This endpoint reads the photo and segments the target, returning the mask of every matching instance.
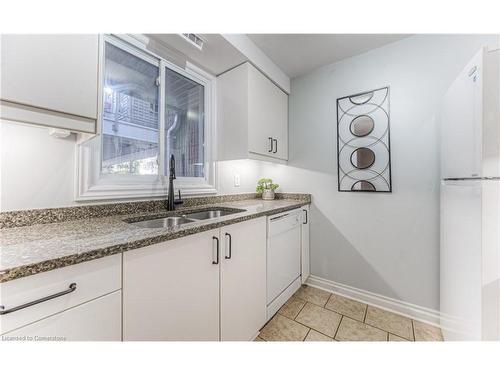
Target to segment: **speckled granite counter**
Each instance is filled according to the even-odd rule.
[[[95,217],[84,219],[20,226],[0,230],[0,283],[46,271],[95,259],[190,235],[262,216],[267,216],[297,208],[310,203],[310,194],[295,194],[273,201],[265,201],[258,199],[233,200],[225,201],[220,199],[211,204],[197,205],[189,205],[174,212],[168,212],[157,209],[151,212],[139,212],[132,214]],[[171,228],[143,228],[122,220],[148,215],[161,216],[173,216],[213,207],[227,207],[247,210],[246,211],[208,220],[198,221]]]

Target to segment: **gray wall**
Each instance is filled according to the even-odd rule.
[[[293,80],[290,99],[290,166],[268,166],[268,174],[278,180],[284,191],[304,191],[313,193],[311,231],[311,270],[313,275],[428,308],[439,309],[439,104],[447,88],[471,57],[485,44],[498,45],[498,36],[429,36],[411,37],[369,52],[319,69],[309,74]],[[380,87],[391,86],[391,133],[393,194],[341,193],[337,191],[336,130],[336,98]]]

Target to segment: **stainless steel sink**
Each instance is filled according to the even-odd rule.
[[[163,218],[153,219],[143,221],[133,222],[134,225],[145,228],[166,228],[173,227],[188,223],[194,222],[195,221],[184,217],[167,217]]]
[[[170,228],[199,221],[217,218],[224,216],[246,211],[247,210],[230,208],[227,209],[223,208],[214,208],[183,214],[180,212],[176,215],[180,216],[153,217],[137,219],[132,218],[130,219],[126,219],[125,222],[144,228]]]
[[[199,220],[206,220],[220,217],[233,214],[244,211],[245,210],[230,210],[219,209],[215,210],[208,210],[197,212],[187,214],[183,215],[185,217],[190,219]]]

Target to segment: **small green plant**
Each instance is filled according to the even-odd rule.
[[[279,186],[278,184],[274,184],[272,180],[273,179],[263,178],[259,180],[258,181],[256,191],[257,193],[261,194],[265,191],[263,190],[271,190],[275,191]]]

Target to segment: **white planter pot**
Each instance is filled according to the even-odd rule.
[[[273,190],[269,189],[265,189],[262,194],[262,199],[265,200],[274,200],[275,198],[275,192]]]

